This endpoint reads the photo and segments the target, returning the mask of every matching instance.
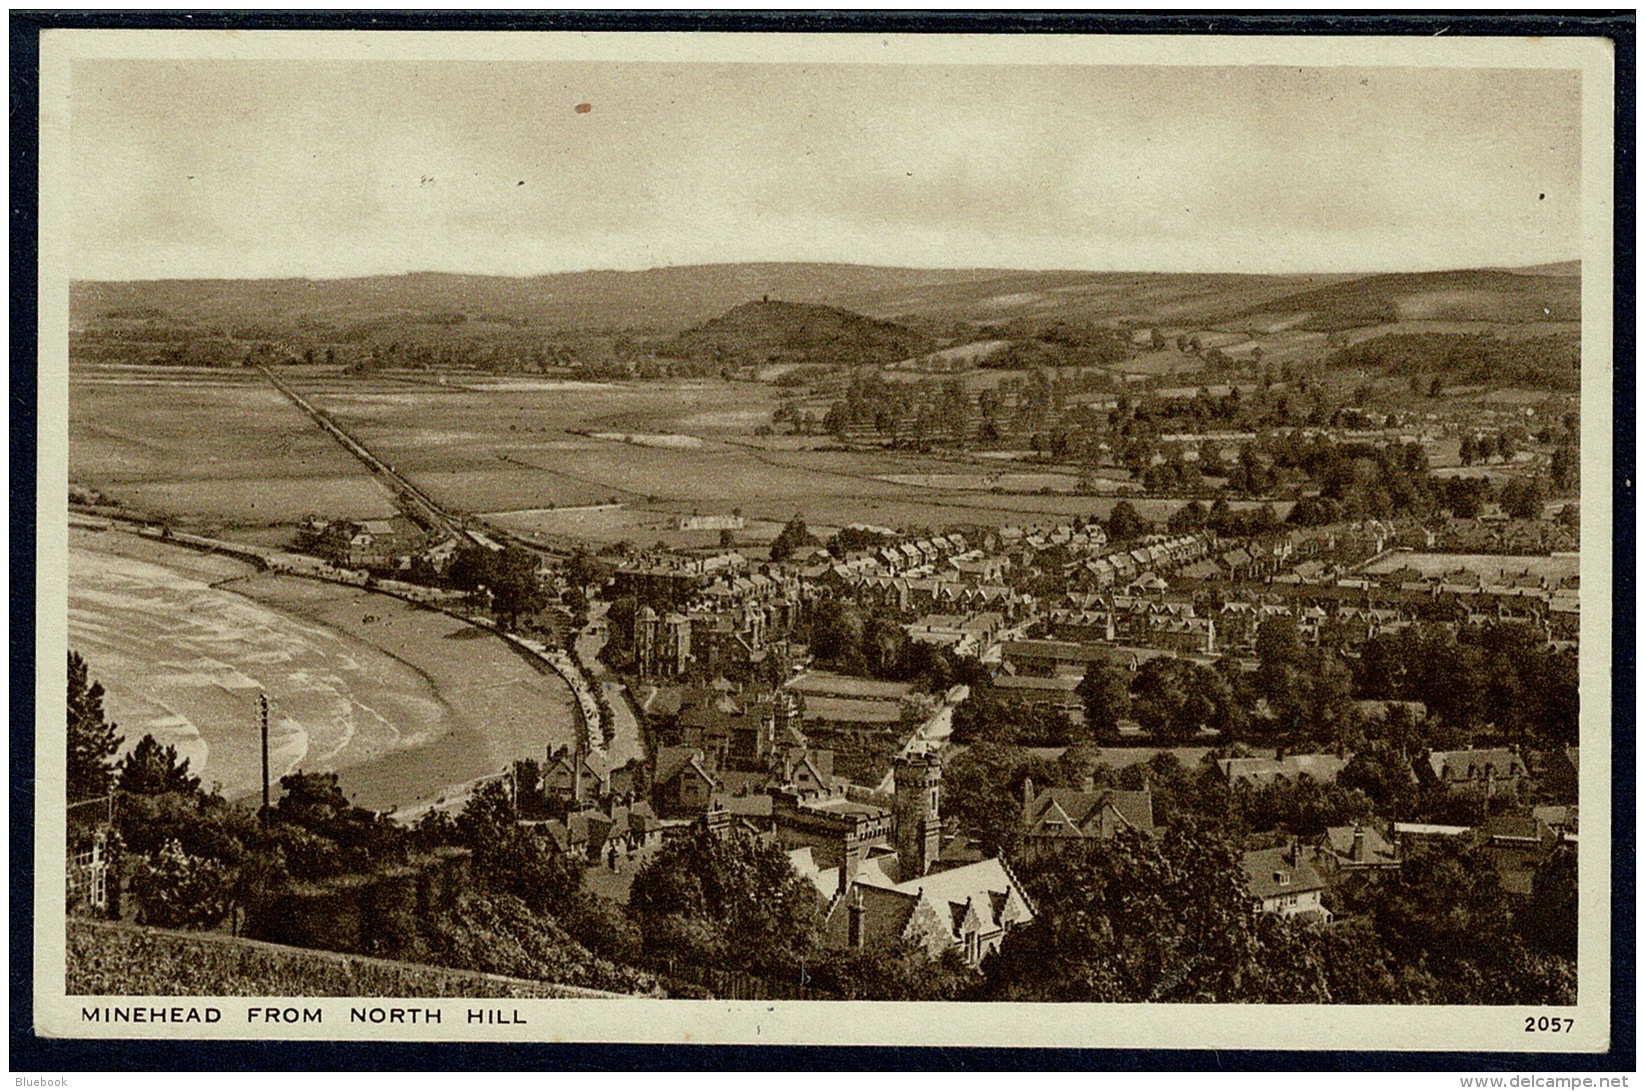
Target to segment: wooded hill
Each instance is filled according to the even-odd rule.
[[[657,347],[659,356],[731,365],[758,365],[770,363],[815,362],[859,365],[892,363],[927,351],[933,346],[925,336],[904,326],[825,305],[762,300],[743,304]]]

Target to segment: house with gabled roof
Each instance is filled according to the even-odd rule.
[[[1577,838],[1579,823],[1579,809],[1577,805],[1563,805],[1555,804],[1538,806],[1531,808],[1531,816],[1545,825],[1563,840],[1573,841]]]
[[[1516,791],[1527,780],[1527,770],[1521,757],[1511,749],[1491,748],[1450,751],[1433,751],[1429,753],[1426,765],[1434,780],[1452,792],[1470,789],[1481,791],[1488,795]]]
[[[1330,827],[1311,843],[1310,863],[1327,879],[1350,874],[1379,874],[1399,871],[1402,861],[1397,846],[1375,826],[1363,824]]]
[[[1560,844],[1562,837],[1534,813],[1529,815],[1493,815],[1477,830],[1482,846],[1492,861],[1502,888],[1511,895],[1528,896],[1533,892],[1536,873]]]
[[[594,811],[585,815],[588,827],[588,853],[591,859],[598,860],[602,857],[623,856],[656,847],[662,843],[663,825],[650,804],[642,800],[631,804],[614,806],[609,813]]]
[[[562,819],[550,819],[539,821],[525,821],[520,824],[548,838],[558,853],[564,856],[581,860],[589,859],[590,831],[588,814],[581,811],[571,811]]]
[[[831,903],[822,928],[830,945],[852,948],[874,948],[900,939],[912,942],[936,957],[951,949],[960,951],[968,964],[974,966],[996,949],[1010,930],[1033,919],[1033,907],[1003,861],[996,857],[895,883],[881,866],[891,857],[879,857],[864,866],[851,890]]]
[[[666,816],[698,815],[707,811],[720,787],[716,762],[712,754],[695,747],[662,746],[658,750],[652,785],[653,801],[659,814]]]
[[[895,760],[891,795],[866,799],[849,795],[807,802],[774,791],[776,834],[797,872],[813,883],[828,902],[823,929],[826,943],[840,948],[875,949],[910,941],[935,956],[956,949],[974,966],[998,946],[1008,929],[1033,918],[1032,905],[1002,859],[945,856],[938,810],[942,776],[941,759],[927,749],[905,753]]]
[[[581,803],[603,798],[610,794],[610,772],[609,761],[604,751],[588,750],[579,745],[575,749],[563,746],[549,752],[541,771],[542,792],[548,797],[571,803]]]
[[[1217,560],[1227,579],[1236,580],[1247,578],[1250,574],[1255,560],[1247,549],[1240,547],[1223,552]]]
[[[788,751],[782,758],[779,776],[783,784],[802,799],[812,799],[830,795],[836,791],[832,750],[804,748]]]
[[[1334,915],[1323,906],[1321,898],[1326,885],[1319,873],[1304,857],[1298,844],[1294,842],[1288,845],[1243,853],[1241,864],[1247,893],[1258,910],[1289,918],[1298,918],[1328,925]]]
[[[1049,788],[1036,792],[1031,779],[1024,782],[1022,817],[1022,858],[1031,861],[1071,845],[1083,845],[1109,841],[1124,830],[1152,837],[1155,831],[1151,791],[1145,790]]]

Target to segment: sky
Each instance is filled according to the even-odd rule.
[[[1242,272],[1354,272],[1521,265],[1574,259],[1579,253],[1580,75],[1573,71],[1520,69],[877,65],[342,61],[80,60],[72,68],[70,134],[74,277],[87,278],[346,276],[428,270],[508,275],[733,261],[828,261],[933,267]]]

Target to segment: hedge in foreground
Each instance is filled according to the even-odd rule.
[[[67,923],[67,991],[68,995],[440,997],[507,998],[608,997],[619,994],[484,973],[283,946],[212,933],[189,933],[71,917]]]

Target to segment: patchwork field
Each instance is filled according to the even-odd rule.
[[[741,512],[750,524],[735,540],[764,542],[797,513],[821,531],[863,521],[911,530],[959,524],[993,525],[1104,516],[1133,487],[1117,471],[1100,479],[1098,496],[1077,495],[1078,469],[1037,464],[1006,469],[998,459],[842,449],[827,437],[755,436],[782,403],[777,390],[756,384],[705,379],[664,383],[608,383],[407,373],[360,378],[318,368],[293,368],[290,381],[390,464],[452,509],[481,514],[500,527],[552,546],[578,540],[708,547],[720,541],[717,532],[674,532],[677,515]],[[392,514],[391,498],[361,466],[266,384],[242,371],[198,371],[147,378],[127,368],[77,367],[71,407],[72,479],[101,488],[131,507],[241,536],[262,538],[310,513],[368,519]],[[1179,501],[1139,501],[1144,516],[1163,519],[1181,506]]]
[[[406,385],[315,375],[299,380],[305,392],[392,464],[452,508],[481,513],[503,528],[548,542],[563,538],[650,543],[659,539],[672,546],[712,545],[718,534],[672,531],[671,520],[680,513],[741,511],[754,525],[737,538],[758,541],[771,536],[760,523],[779,525],[798,512],[819,529],[866,521],[911,527],[1107,514],[1115,499],[1068,495],[1077,479],[1055,467],[1045,472],[1002,473],[997,463],[892,452],[840,451],[830,441],[751,436],[750,422],[765,422],[780,403],[771,388],[708,380],[655,384],[594,384],[551,380],[408,389]],[[1163,515],[1175,510],[1177,503],[1162,502]]]
[[[944,490],[1004,492],[1073,492],[1081,480],[1077,475],[1066,473],[1003,472],[979,473],[881,474],[878,479],[894,484]],[[1098,491],[1117,493],[1142,490],[1140,485],[1108,477],[1094,477],[1093,482]]]
[[[116,531],[71,530],[69,566],[69,639],[108,691],[107,710],[132,744],[146,732],[179,750],[208,784],[219,781],[230,796],[255,792],[261,775],[254,698],[264,692],[272,701],[271,762],[275,777],[297,768],[341,771],[346,790],[361,804],[376,807],[412,804],[575,738],[571,693],[557,675],[540,671],[497,638],[444,615],[361,589],[255,572],[243,564]]]
[[[357,518],[382,518],[394,513],[389,494],[361,466],[256,374],[239,371],[77,365],[71,366],[69,400],[69,471],[71,481],[90,484],[138,511],[174,516],[189,524],[257,528],[294,522],[316,511]]]

